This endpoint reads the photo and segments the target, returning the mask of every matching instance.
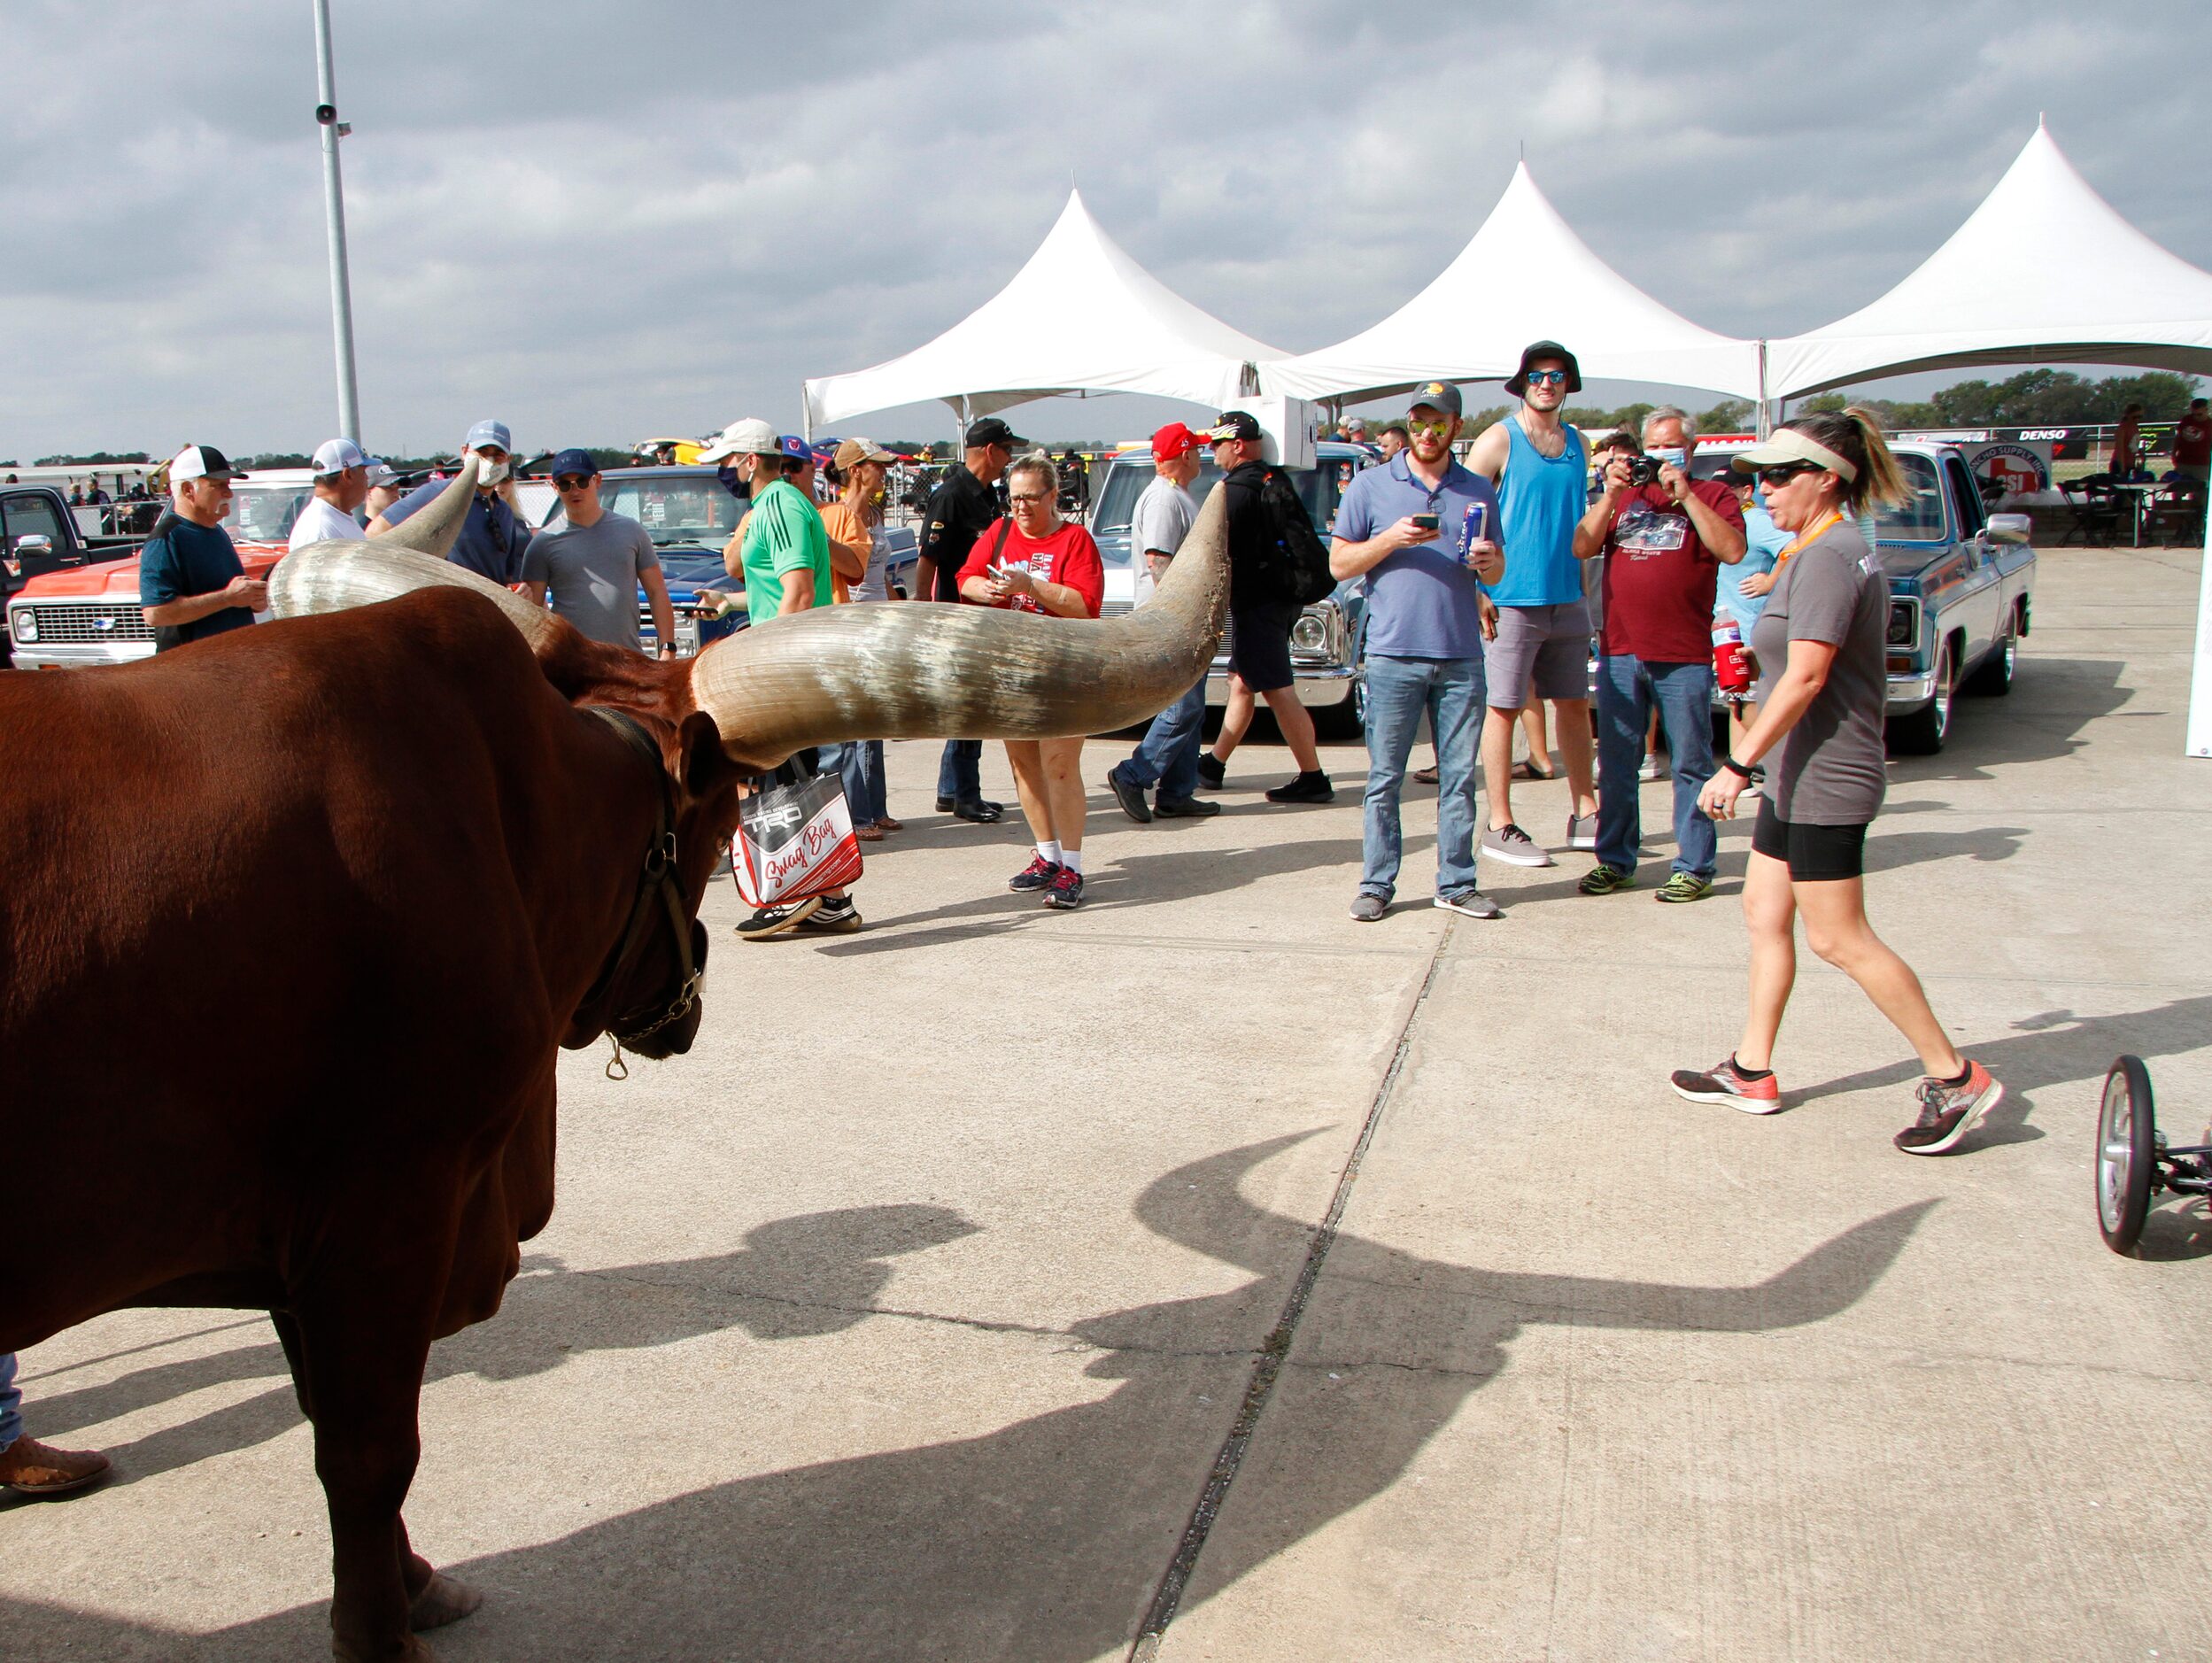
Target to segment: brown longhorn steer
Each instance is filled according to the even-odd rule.
[[[0,1138],[41,1169],[97,1174],[96,1186],[26,1194],[0,1212],[0,1350],[17,1350],[110,1309],[158,1303],[268,1309],[310,1421],[333,1529],[335,1651],[341,1659],[429,1659],[414,1632],[466,1615],[477,1598],[412,1552],[400,1512],[417,1461],[420,1381],[431,1342],[491,1316],[553,1204],[556,1056],[610,1033],[648,1056],[687,1050],[701,1017],[694,993],[708,948],[696,909],[737,813],[737,780],[808,744],[869,736],[1038,737],[1119,727],[1157,709],[1199,676],[1217,639],[1227,579],[1219,501],[1211,502],[1153,604],[1111,624],[940,606],[846,607],[773,622],[680,664],[605,647],[442,560],[474,489],[473,462],[440,500],[384,538],[306,548],[278,566],[272,590],[288,618],[118,669],[0,674],[0,839],[15,857],[0,897]],[[139,1044],[115,1042],[116,1010],[133,1012]]]

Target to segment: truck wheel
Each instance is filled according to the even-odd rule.
[[[2019,636],[2019,615],[2016,607],[2008,618],[2005,633],[1985,662],[1976,670],[1968,685],[1971,692],[1988,696],[2004,696],[2010,692],[2015,674]]]
[[[1940,639],[1936,649],[1933,680],[1934,692],[1928,705],[1888,723],[1889,747],[1901,754],[1934,754],[1940,752],[1947,737],[1953,700],[1953,669],[1949,641]]]

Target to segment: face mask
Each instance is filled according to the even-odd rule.
[[[495,486],[507,477],[510,465],[505,460],[492,464],[479,455],[477,459],[479,467],[478,488],[486,488]]]

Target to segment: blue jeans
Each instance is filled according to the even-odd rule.
[[[1435,735],[1439,776],[1436,893],[1443,895],[1476,888],[1475,829],[1476,731],[1487,700],[1483,660],[1402,658],[1370,654],[1365,662],[1366,700],[1365,737],[1371,760],[1365,794],[1361,892],[1388,897],[1393,893],[1402,859],[1400,797],[1406,768],[1421,717],[1427,714]]]
[[[20,1392],[14,1384],[17,1372],[17,1358],[13,1353],[0,1353],[0,1450],[4,1450],[13,1444],[21,1434],[22,1427],[19,1416]]]
[[[883,742],[879,739],[848,741],[839,748],[838,770],[855,828],[870,824],[887,817],[887,784],[885,774]]]
[[[1198,770],[1205,705],[1205,679],[1202,680],[1155,716],[1143,739],[1129,758],[1112,771],[1141,790],[1157,785],[1159,796],[1173,802],[1195,796],[1199,782]]]
[[[980,800],[980,761],[983,742],[978,740],[955,739],[947,741],[942,754],[937,786],[938,797],[952,799],[955,803],[971,803]]]
[[[1672,870],[1710,879],[1716,868],[1717,839],[1713,822],[1697,806],[1700,789],[1716,770],[1712,750],[1711,707],[1715,678],[1710,661],[1687,663],[1649,662],[1630,655],[1611,655],[1601,658],[1596,706],[1601,785],[1597,856],[1601,864],[1632,872],[1639,856],[1641,832],[1638,774],[1651,712],[1656,706],[1672,762],[1674,825],[1677,851]]]

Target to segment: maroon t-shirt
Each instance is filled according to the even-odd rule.
[[[1629,491],[1617,511],[1608,535],[1603,584],[1602,652],[1608,655],[1632,655],[1651,662],[1684,663],[1705,661],[1711,658],[1718,561],[1705,547],[1685,510],[1674,505],[1664,487],[1655,483]],[[1744,522],[1732,490],[1719,481],[1692,482],[1691,492],[1739,532]]]
[[[2190,413],[2177,422],[2173,456],[2177,464],[2203,467],[2212,462],[2212,417]]]

